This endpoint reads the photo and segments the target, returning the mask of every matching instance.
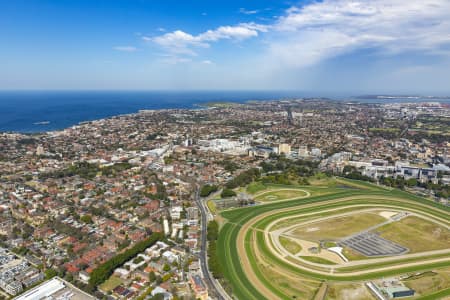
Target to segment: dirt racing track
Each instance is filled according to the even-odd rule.
[[[309,280],[313,282],[361,282],[372,279],[428,270],[450,266],[450,248],[409,253],[407,247],[393,248],[399,253],[384,253],[374,258],[344,261],[337,254],[325,249],[315,253],[307,254],[311,244],[292,236],[292,229],[299,225],[303,226],[334,218],[365,212],[370,213],[381,211],[388,211],[396,213],[406,213],[410,216],[419,217],[449,230],[450,226],[450,215],[449,208],[399,191],[345,191],[326,195],[299,199],[228,211],[221,213],[227,222],[223,226],[220,233],[218,251],[224,271],[225,277],[232,287],[234,297],[240,299],[292,299],[295,288],[295,282],[304,282]],[[382,238],[366,241],[365,246],[367,251],[385,250],[397,244]],[[280,236],[288,237],[301,246],[299,253],[290,253],[279,241]],[[345,242],[361,235],[356,234],[342,240]],[[279,284],[282,280],[274,275],[279,273],[285,283]],[[287,282],[292,283],[290,287],[286,287]],[[269,274],[266,270],[270,270],[273,274]],[[384,245],[380,240],[386,241]]]

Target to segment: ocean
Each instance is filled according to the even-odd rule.
[[[123,114],[135,113],[142,109],[196,108],[198,104],[206,103],[210,101],[232,101],[241,102],[252,99],[259,100],[276,99],[275,94],[271,93],[257,92],[181,92],[134,91],[78,91],[12,92],[0,92],[0,131],[31,133],[63,129],[79,123]]]
[[[196,108],[202,104],[213,101],[223,101],[244,102],[250,100],[270,100],[297,97],[314,97],[319,95],[312,93],[285,91],[278,92],[274,91],[269,92],[253,91],[187,91],[179,92],[157,91],[1,91],[0,96],[0,132],[12,132],[33,133],[63,129],[79,123],[123,114],[135,113],[142,109]],[[334,99],[342,98],[342,94]],[[328,94],[323,96],[332,98]],[[361,100],[357,101],[371,101],[369,100]]]

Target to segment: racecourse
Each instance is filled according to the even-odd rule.
[[[352,211],[376,209],[381,210],[407,211],[448,227],[450,216],[450,208],[401,191],[380,189],[372,186],[368,190],[345,189],[339,190],[335,189],[329,194],[278,201],[252,207],[224,211],[220,214],[225,220],[219,235],[218,252],[224,271],[224,275],[233,288],[233,296],[239,299],[293,299],[290,290],[281,288],[274,280],[270,280],[265,270],[270,267],[274,274],[280,274],[293,282],[301,280],[311,280],[312,288],[322,281],[354,282],[433,269],[450,266],[450,250],[443,250],[380,258],[332,265],[328,265],[309,261],[280,250],[280,245],[275,242],[271,233],[273,226],[281,220],[295,219],[299,222],[308,222],[314,219],[327,217],[337,212],[347,213]]]

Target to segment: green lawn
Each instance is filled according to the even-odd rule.
[[[251,194],[255,194],[259,192],[263,191],[267,189],[267,186],[265,185],[261,182],[252,182],[247,186],[246,191]]]
[[[356,260],[360,260],[367,259],[367,257],[363,255],[358,252],[357,252],[350,248],[346,247],[344,247],[343,252],[343,254],[347,259],[351,261]]]
[[[216,206],[213,200],[208,200],[207,203],[208,208],[212,214],[215,214],[216,212]]]
[[[268,202],[280,200],[284,200],[289,199],[306,197],[308,195],[305,191],[298,189],[282,189],[278,190],[270,191],[259,193],[256,195],[255,200],[261,202]]]
[[[301,258],[308,261],[315,263],[330,265],[334,265],[337,264],[333,262],[323,258],[314,256],[300,256],[300,258]]]
[[[299,244],[292,240],[286,237],[280,236],[279,239],[280,242],[283,247],[292,254],[295,254],[301,251],[302,249],[302,248]]]
[[[102,284],[100,285],[100,289],[106,292],[108,292],[112,290],[118,286],[123,283],[123,280],[120,278],[113,275],[106,281]]]

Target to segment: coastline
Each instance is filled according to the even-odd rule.
[[[296,99],[318,99],[332,101],[340,101],[373,104],[383,104],[401,102],[433,102],[450,103],[450,97],[384,96],[360,96],[354,97],[338,96],[334,98],[314,97],[298,92],[259,92],[255,91],[235,92],[119,92],[90,92],[86,91],[78,92],[4,92],[0,93],[0,132],[5,133],[40,134],[47,132],[62,130],[78,124],[122,115],[135,114],[143,110],[182,109],[206,109],[214,107],[224,108],[238,104],[251,104],[263,101],[284,101]]]

